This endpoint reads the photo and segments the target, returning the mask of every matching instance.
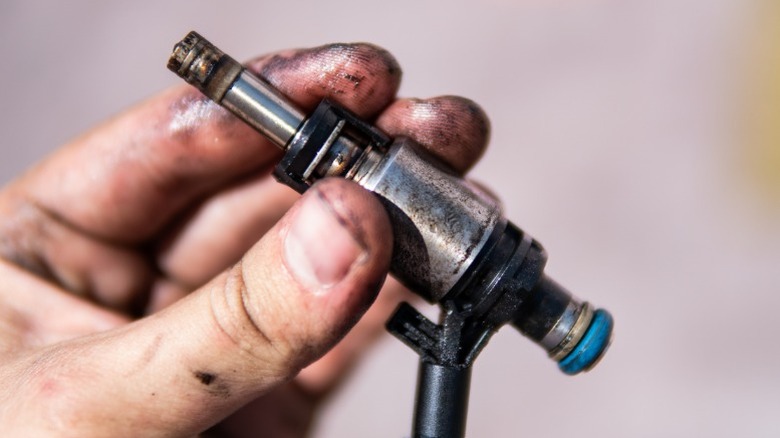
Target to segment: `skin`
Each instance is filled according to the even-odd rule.
[[[323,180],[300,197],[268,176],[281,153],[258,134],[188,86],[179,86],[149,100],[77,138],[0,191],[0,421],[7,436],[250,436],[305,437],[320,406],[376,338],[397,301],[411,296],[391,278],[386,281],[392,237],[388,218],[374,196],[346,180]],[[468,99],[450,96],[422,100],[395,98],[402,71],[388,51],[366,44],[340,44],[263,56],[247,64],[308,112],[325,96],[373,122],[391,136],[411,136],[457,172],[465,173],[485,150],[489,128],[484,112]]]

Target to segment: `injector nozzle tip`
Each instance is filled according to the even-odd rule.
[[[569,375],[573,375],[583,371],[587,371],[594,367],[603,356],[611,342],[613,328],[614,324],[612,316],[606,311],[601,308],[594,312],[593,317],[584,335],[571,352],[558,363],[560,370]]]
[[[167,65],[168,69],[172,71],[189,83],[193,85],[210,98],[219,103],[229,88],[244,68],[239,63],[227,55],[195,31],[191,31],[178,43],[174,47]]]
[[[187,57],[193,50],[199,41],[204,40],[196,31],[191,31],[179,42],[174,46],[173,51],[168,61],[167,68],[177,73],[181,69],[184,64]]]
[[[175,45],[172,53],[168,61],[167,67],[190,83],[197,84],[206,82],[215,62],[223,53],[199,34],[197,32],[191,31],[179,42]]]

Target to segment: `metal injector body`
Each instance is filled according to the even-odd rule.
[[[167,67],[263,134],[286,152],[275,171],[276,179],[301,192],[321,178],[337,176],[351,180],[377,195],[389,212],[394,234],[391,273],[413,291],[443,308],[442,322],[436,325],[407,304],[402,304],[388,323],[388,329],[420,354],[423,361],[456,369],[469,367],[490,336],[504,324],[509,323],[546,350],[564,373],[573,374],[589,369],[597,362],[609,345],[613,323],[610,314],[577,299],[543,273],[547,255],[539,243],[503,217],[499,202],[430,157],[419,145],[407,138],[392,139],[344,109],[326,100],[308,117],[269,84],[257,77],[193,31],[175,46]],[[446,384],[447,375],[441,375],[441,383]]]

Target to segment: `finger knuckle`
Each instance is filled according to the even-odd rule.
[[[296,351],[291,342],[283,334],[283,330],[272,329],[268,323],[261,318],[258,307],[248,286],[244,274],[243,266],[240,261],[225,273],[224,283],[219,287],[212,288],[211,307],[211,314],[215,325],[228,341],[242,353],[248,355],[259,364],[265,367],[271,367],[274,372],[283,376],[291,373],[296,369],[295,365]]]

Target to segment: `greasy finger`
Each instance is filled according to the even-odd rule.
[[[471,100],[457,96],[442,96],[426,99],[399,99],[386,109],[377,120],[377,126],[392,136],[405,136],[413,139],[425,147],[430,152],[457,172],[463,174],[475,164],[486,149],[489,140],[490,128],[489,120],[481,107]]]
[[[249,63],[250,69],[256,72],[284,94],[291,97],[307,112],[312,109],[325,97],[349,109],[359,116],[366,118],[374,117],[393,100],[400,84],[401,70],[395,58],[387,51],[377,46],[365,43],[353,44],[337,43],[311,49],[284,52]],[[290,71],[296,72],[291,76]]]

